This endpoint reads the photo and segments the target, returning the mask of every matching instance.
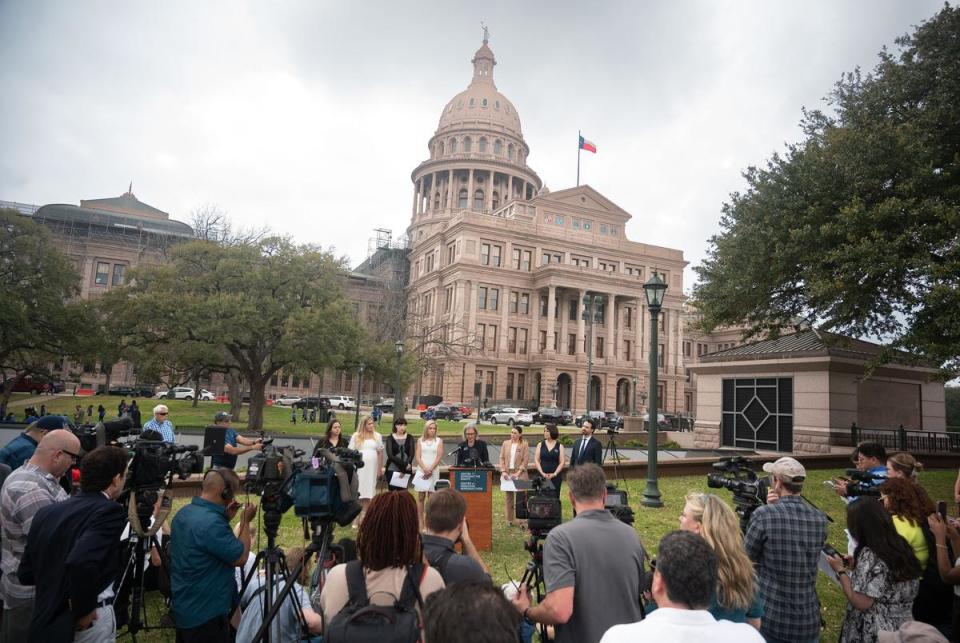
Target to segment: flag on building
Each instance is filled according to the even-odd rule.
[[[587,140],[581,135],[579,138],[579,149],[585,150],[589,152],[596,153],[597,149],[595,144],[591,141]]]

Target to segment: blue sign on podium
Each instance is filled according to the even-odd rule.
[[[455,471],[455,489],[463,493],[480,492],[487,492],[487,470],[481,469],[479,470],[459,470]]]

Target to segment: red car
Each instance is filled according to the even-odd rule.
[[[31,376],[27,375],[17,380],[14,384],[12,390],[14,392],[22,392],[31,393],[35,395],[42,393],[52,392],[55,393],[63,392],[65,387],[62,382],[53,382],[36,380]],[[3,388],[9,384],[9,380],[3,382]]]
[[[472,413],[472,409],[465,405],[458,402],[442,402],[444,404],[455,407],[459,409],[463,418],[469,418]]]

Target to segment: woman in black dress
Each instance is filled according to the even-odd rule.
[[[385,449],[387,457],[386,474],[386,479],[389,490],[405,490],[398,487],[391,487],[390,482],[395,474],[411,474],[413,470],[412,465],[415,452],[415,439],[407,434],[407,420],[401,416],[396,418],[393,423],[392,434],[385,439]]]
[[[324,440],[323,439],[318,447],[327,448],[334,448],[343,446],[347,446],[347,441],[342,438],[342,428],[341,423],[338,419],[334,418],[328,424]]]
[[[539,443],[535,450],[534,463],[540,475],[551,481],[554,487],[553,494],[560,499],[560,489],[562,482],[562,472],[565,465],[564,446],[558,442],[559,433],[555,424],[546,424],[544,431],[544,440]]]

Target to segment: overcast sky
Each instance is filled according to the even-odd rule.
[[[409,222],[412,197],[411,171],[429,155],[426,146],[446,102],[470,83],[472,55],[481,43],[481,20],[487,23],[496,60],[495,83],[518,109],[530,154],[528,162],[553,191],[575,184],[577,129],[599,146],[597,155],[583,154],[581,178],[633,215],[626,234],[634,240],[682,249],[692,265],[701,260],[728,194],[745,186],[740,172],[799,138],[801,107],[819,107],[840,75],[857,67],[873,69],[879,49],[938,11],[941,0],[861,1],[465,2],[390,1],[294,2],[0,0],[0,199],[38,204],[117,196],[133,181],[136,197],[184,221],[201,204],[217,204],[242,226],[268,226],[302,240],[334,247],[355,265],[365,257],[375,227],[404,231]]]

